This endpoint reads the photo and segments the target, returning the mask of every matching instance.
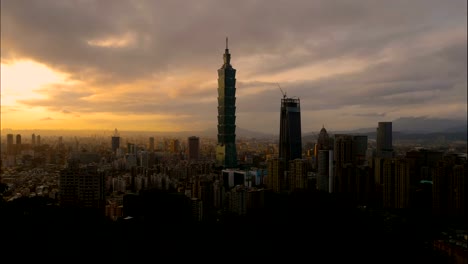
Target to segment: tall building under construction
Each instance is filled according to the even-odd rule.
[[[298,159],[302,159],[302,144],[301,125],[300,102],[299,98],[287,98],[285,94],[281,100],[280,127],[279,150],[279,158],[283,159],[287,165],[290,160]]]

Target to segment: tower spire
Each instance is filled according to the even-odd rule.
[[[230,64],[230,58],[231,56],[229,52],[228,45],[228,37],[226,37],[226,47],[225,52],[223,56],[224,61],[224,65],[229,66]]]

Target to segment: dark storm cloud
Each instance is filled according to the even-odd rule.
[[[288,89],[288,96],[298,96],[301,100],[301,109],[307,110],[334,109],[349,105],[358,105],[377,106],[387,105],[396,107],[401,105],[422,104],[439,101],[450,103],[466,103],[466,77],[467,63],[466,42],[456,42],[437,50],[413,57],[409,57],[401,60],[387,62],[371,65],[361,72],[337,75],[327,78],[310,81],[299,81],[285,84]],[[260,111],[264,109],[278,109],[281,93],[273,88],[270,90],[264,91],[251,98],[243,98],[239,107],[248,111]],[[265,98],[259,102],[257,98]]]
[[[466,39],[464,45],[461,43],[450,44],[442,49],[429,52],[426,54],[387,63],[382,63],[359,74],[355,74],[351,79],[353,82],[349,84],[352,98],[346,98],[342,103],[349,101],[359,104],[377,105],[380,104],[397,106],[402,104],[411,103],[426,103],[430,101],[442,100],[455,94],[461,95],[461,91],[456,85],[466,83],[466,71],[467,67],[466,58]],[[466,98],[458,97],[458,99],[452,98],[454,103],[463,103]],[[404,95],[416,95],[422,95],[413,97]],[[454,59],[453,54],[458,54]]]
[[[285,1],[218,1],[210,0],[188,1],[175,0],[167,1],[99,1],[12,0],[2,1],[1,18],[2,60],[29,58],[70,74],[74,78],[97,87],[112,89],[116,84],[163,76],[183,76],[196,70],[205,72],[212,84],[202,85],[200,81],[180,87],[164,87],[158,83],[98,101],[89,100],[94,95],[103,95],[84,86],[79,89],[47,88],[48,99],[22,100],[23,105],[43,106],[55,111],[86,112],[109,112],[187,114],[203,117],[216,115],[216,70],[221,66],[224,49],[224,38],[228,35],[233,66],[237,69],[237,110],[239,114],[259,111],[277,115],[282,95],[276,84],[269,76],[291,70],[323,65],[332,62],[336,65],[346,60],[363,62],[363,68],[351,72],[316,78],[301,77],[281,82],[288,95],[301,98],[301,109],[307,111],[359,106],[365,108],[394,107],[436,103],[455,104],[466,104],[466,22],[467,16],[466,1],[433,1],[429,0],[411,1],[398,0],[394,1],[313,1],[309,0]],[[384,113],[389,109],[371,111],[353,114],[361,117]],[[107,41],[117,42],[116,47],[103,47],[95,45]],[[246,125],[255,121],[238,119]],[[164,91],[170,88],[172,96]]]
[[[238,57],[262,54],[285,55],[267,63],[264,70],[280,70],[301,65],[310,61],[317,61],[344,56],[367,56],[400,39],[404,39],[417,34],[423,34],[425,29],[438,26],[442,23],[460,23],[466,13],[464,1],[454,1],[449,4],[438,1],[388,1],[382,2],[366,1],[170,1],[75,1],[2,1],[2,57],[7,58],[14,56],[29,57],[77,75],[89,68],[97,70],[105,81],[141,77],[151,72],[164,72],[170,69],[189,66],[210,67],[219,63],[219,57],[223,51],[224,36],[232,36],[232,50]],[[87,45],[89,40],[128,34],[134,35],[135,44],[121,48],[104,48]],[[288,50],[303,49],[306,55],[288,55]]]

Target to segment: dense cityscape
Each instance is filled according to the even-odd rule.
[[[392,122],[384,121],[375,124],[375,138],[361,133],[333,133],[324,126],[318,127],[315,136],[305,138],[302,131],[301,100],[284,95],[278,99],[279,137],[236,137],[236,70],[232,67],[227,38],[223,65],[218,71],[218,123],[216,137],[160,135],[129,133],[115,128],[112,133],[77,135],[62,135],[58,132],[22,134],[12,131],[2,131],[1,154],[1,214],[2,242],[21,247],[33,245],[35,249],[48,249],[62,253],[99,254],[122,251],[117,256],[170,256],[180,260],[186,252],[196,252],[200,258],[221,253],[225,256],[242,259],[255,257],[259,259],[296,258],[326,259],[330,261],[351,260],[385,263],[389,262],[468,263],[467,197],[465,191],[468,186],[466,140],[443,140],[427,145],[397,142],[393,137]]]

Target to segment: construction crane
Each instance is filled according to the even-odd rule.
[[[278,82],[277,84],[280,90],[283,95],[283,98],[286,98],[286,94],[282,89],[279,84]]]

